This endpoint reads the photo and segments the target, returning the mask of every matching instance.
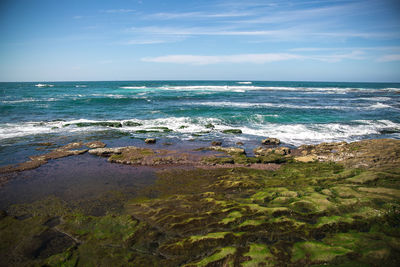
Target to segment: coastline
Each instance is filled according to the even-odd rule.
[[[174,149],[167,145],[153,145],[143,143],[139,146],[110,147],[101,142],[76,142],[60,146],[52,146],[45,152],[34,156],[26,163],[1,169],[9,174],[17,172],[16,178],[5,184],[1,191],[24,181],[29,188],[40,179],[51,179],[52,175],[62,176],[54,183],[66,182],[63,189],[78,190],[76,194],[35,194],[36,199],[27,197],[24,202],[13,203],[2,214],[0,221],[2,226],[3,252],[16,248],[15,239],[10,237],[25,229],[27,237],[23,242],[24,249],[6,257],[6,262],[14,261],[16,254],[21,262],[53,265],[68,264],[83,266],[89,264],[102,265],[106,262],[115,265],[133,266],[152,265],[175,266],[222,266],[229,263],[239,266],[256,266],[260,264],[309,266],[315,264],[368,264],[371,260],[394,267],[400,258],[398,227],[400,191],[400,139],[371,139],[350,143],[324,143],[289,148],[274,142],[253,147],[254,151],[244,150],[240,144],[235,147],[226,147],[223,142],[194,144],[187,148]],[[67,182],[75,176],[74,187]],[[119,180],[114,185],[111,180]],[[68,176],[72,169],[76,170]]]

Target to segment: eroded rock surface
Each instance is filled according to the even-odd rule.
[[[366,140],[350,143],[343,142],[333,143],[323,143],[316,145],[303,145],[298,148],[299,157],[306,156],[321,161],[328,161],[339,162],[347,166],[365,168],[384,168],[387,166],[400,165],[400,140],[390,139],[373,139],[371,140]]]

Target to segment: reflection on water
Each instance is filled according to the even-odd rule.
[[[10,181],[2,188],[0,188],[0,209],[5,209],[12,204],[32,202],[53,195],[71,203],[90,201],[103,196],[108,195],[112,192],[117,192],[125,197],[134,197],[137,192],[145,186],[153,183],[156,178],[154,168],[144,167],[136,167],[124,165],[108,163],[106,159],[87,154],[83,155],[53,160],[37,169],[14,174],[15,178]]]

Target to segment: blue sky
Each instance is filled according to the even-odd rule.
[[[218,0],[214,1],[202,0],[171,1],[151,0],[112,1],[40,0],[0,0],[0,81],[55,81],[90,80],[161,80],[165,79],[256,80],[361,81],[387,81],[400,82],[400,0],[306,0],[302,1]]]

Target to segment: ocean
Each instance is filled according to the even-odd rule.
[[[238,142],[255,144],[265,137],[276,137],[289,146],[337,141],[353,141],[370,138],[400,138],[400,83],[352,83],[330,82],[286,82],[252,81],[103,81],[101,82],[68,82],[0,83],[0,165],[25,161],[28,154],[39,153],[34,145],[43,142],[52,142],[58,144],[86,139],[107,139],[111,144],[123,139],[125,143],[150,137],[159,139],[166,143],[182,143],[194,141],[207,142],[211,140],[224,140],[228,145]],[[243,134],[222,133],[228,129],[240,129]],[[102,124],[97,122],[110,122],[110,124]]]

